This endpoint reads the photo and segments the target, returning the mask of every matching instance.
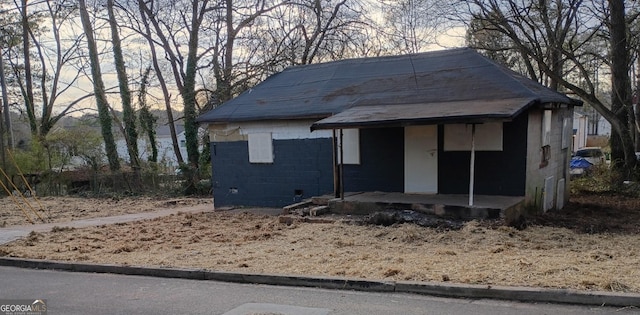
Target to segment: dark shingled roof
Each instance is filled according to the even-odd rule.
[[[530,106],[547,103],[558,103],[581,106],[581,102],[547,88],[490,60],[470,48],[463,48],[399,56],[352,59],[325,63],[291,67],[270,77],[246,92],[199,117],[197,122],[216,123],[268,120],[327,118],[314,124],[313,129],[323,129],[378,125],[446,122],[495,119],[509,120]]]

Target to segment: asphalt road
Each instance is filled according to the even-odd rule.
[[[0,267],[0,299],[47,299],[48,314],[184,314],[269,315],[294,314],[306,315],[361,314],[371,315],[382,314],[568,314],[640,314],[640,308],[626,308],[594,307],[550,304],[536,304],[489,300],[452,299],[408,294],[359,292],[319,289],[240,284],[206,281],[105,274],[96,274]]]

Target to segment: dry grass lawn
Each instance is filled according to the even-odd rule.
[[[117,264],[196,268],[241,272],[322,276],[323,275],[357,278],[395,280],[434,281],[496,285],[509,285],[631,292],[640,293],[640,200],[617,196],[607,198],[584,196],[575,198],[566,210],[532,219],[524,231],[504,226],[497,222],[475,221],[466,223],[460,231],[425,228],[410,224],[401,224],[388,227],[355,224],[340,220],[330,223],[306,223],[297,221],[289,225],[279,222],[278,217],[244,213],[214,211],[198,214],[179,214],[147,221],[79,229],[56,228],[46,233],[32,233],[28,237],[0,247],[1,256]],[[612,199],[616,202],[614,207],[608,206]]]

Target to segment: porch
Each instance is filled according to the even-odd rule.
[[[345,193],[344,199],[329,196],[315,197],[314,203],[319,204],[326,202],[331,212],[341,214],[370,214],[375,212],[393,210],[412,210],[417,212],[449,218],[466,220],[477,219],[490,219],[502,217],[511,209],[515,209],[522,205],[524,197],[481,195],[474,195],[473,206],[469,206],[469,195],[435,194],[410,194],[395,192],[357,192],[355,193]]]

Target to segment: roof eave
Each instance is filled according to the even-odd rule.
[[[459,123],[474,124],[479,124],[497,121],[512,121],[515,116],[507,115],[498,114],[494,115],[477,115],[467,116],[445,117],[427,118],[405,119],[378,121],[349,122],[333,123],[314,123],[311,127],[311,131],[320,130],[343,129],[383,128],[398,127],[403,127],[415,125],[457,124]]]
[[[332,115],[331,113],[327,114],[320,114],[304,115],[282,116],[275,116],[271,117],[267,116],[261,117],[233,118],[234,119],[225,118],[202,120],[195,120],[199,123],[216,124],[237,123],[259,122],[268,120],[273,121],[299,120],[312,120],[323,119],[328,117]]]

